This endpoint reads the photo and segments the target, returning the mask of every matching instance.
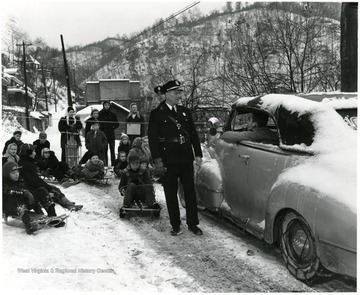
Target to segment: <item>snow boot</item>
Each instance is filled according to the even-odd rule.
[[[44,209],[46,210],[49,217],[57,216],[55,210],[55,204],[53,204],[55,203],[51,204],[46,208]]]
[[[26,231],[26,233],[30,235],[36,231],[37,229],[31,222],[30,216],[28,211],[27,210],[23,212],[21,218],[23,223],[24,223]]]

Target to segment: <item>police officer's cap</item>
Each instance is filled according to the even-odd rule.
[[[160,92],[163,94],[167,93],[167,92],[176,90],[177,91],[183,91],[183,89],[181,87],[181,83],[177,80],[173,80],[169,81],[162,86],[158,86],[154,88],[155,93],[159,93]]]

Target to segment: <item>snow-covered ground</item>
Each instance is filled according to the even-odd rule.
[[[2,286],[6,292],[54,293],[87,291],[108,292],[166,292],[170,293],[187,292],[309,292],[318,291],[296,280],[287,270],[283,262],[279,251],[239,230],[224,225],[216,220],[200,213],[200,226],[204,231],[204,235],[200,237],[195,236],[185,228],[185,211],[181,208],[181,216],[184,231],[183,235],[176,237],[169,236],[170,228],[163,190],[159,184],[155,185],[157,199],[163,208],[159,219],[154,219],[149,216],[134,216],[130,219],[119,219],[118,212],[123,200],[117,189],[120,180],[113,178],[108,186],[98,186],[81,183],[65,189],[59,186],[69,199],[85,206],[82,210],[77,212],[69,212],[56,204],[57,214],[69,214],[66,227],[40,230],[34,235],[27,235],[24,229],[3,224],[2,229],[2,243],[3,249],[1,274],[3,279]],[[54,124],[46,131],[52,148],[60,159],[60,136],[57,130],[57,122],[64,112],[60,112],[53,117]],[[2,133],[3,143],[10,138],[16,127],[9,122],[4,122]],[[32,143],[39,135],[23,130],[22,140],[26,143]],[[348,287],[321,287],[319,291],[354,291],[354,285]]]

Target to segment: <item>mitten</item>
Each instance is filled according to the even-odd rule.
[[[156,158],[158,159],[154,159],[155,169],[155,175],[159,176],[157,177],[161,177],[165,176],[165,169],[164,164],[161,158]]]

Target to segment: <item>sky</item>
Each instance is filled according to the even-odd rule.
[[[61,48],[61,42],[60,35],[63,35],[65,46],[84,45],[118,35],[135,33],[140,31],[144,28],[152,25],[161,18],[165,19],[171,15],[194,3],[200,1],[188,1],[190,2],[169,0],[165,2],[144,0],[140,1],[107,0],[103,1],[86,0],[64,0],[60,1],[54,0],[2,0],[0,6],[1,10],[0,14],[4,21],[11,15],[17,19],[17,26],[27,33],[32,41],[39,36],[51,47]],[[215,9],[221,10],[226,3],[222,0],[215,1],[205,0],[194,6],[199,8],[202,14],[207,14]]]

